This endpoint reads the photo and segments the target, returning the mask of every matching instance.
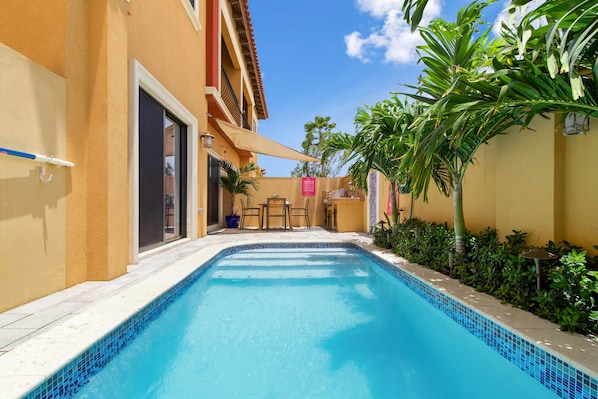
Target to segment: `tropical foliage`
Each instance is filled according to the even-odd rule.
[[[456,22],[452,23],[437,18],[426,27],[419,27],[428,0],[405,0],[403,8],[406,19],[414,30],[418,29],[425,43],[418,48],[419,60],[425,68],[417,85],[405,85],[414,91],[405,94],[415,101],[418,112],[414,114],[407,103],[396,106],[396,99],[384,101],[371,108],[360,108],[355,119],[356,136],[336,135],[330,147],[350,149],[354,163],[349,170],[361,185],[367,187],[367,173],[372,169],[380,171],[392,182],[407,182],[414,195],[426,197],[432,181],[442,194],[454,196],[454,245],[458,254],[465,251],[465,224],[462,185],[468,166],[473,163],[476,151],[495,136],[525,128],[534,118],[552,113],[567,115],[570,111],[598,118],[597,64],[598,46],[598,5],[595,0],[547,0],[536,9],[524,9],[531,0],[513,0],[510,10],[512,15],[519,9],[524,16],[518,25],[503,24],[502,37],[490,38],[490,28],[481,20],[482,10],[493,1],[473,2],[459,11]],[[407,125],[393,124],[411,119]]]
[[[313,162],[301,162],[291,171],[291,176],[296,177],[334,177],[338,175],[344,163],[343,158],[344,154],[342,152],[332,153],[325,153],[330,138],[337,124],[330,122],[331,117],[316,116],[314,121],[306,123],[304,127],[306,134],[305,138],[302,143],[303,153],[321,160],[319,163]]]
[[[553,261],[542,261],[543,274],[541,288],[537,290],[537,277],[534,261],[522,257],[526,232],[515,231],[503,241],[499,240],[496,230],[487,228],[478,234],[466,233],[466,255],[456,258],[453,267],[450,263],[451,232],[445,224],[428,223],[417,219],[410,219],[389,229],[378,229],[374,235],[380,243],[386,241],[393,252],[410,261],[457,278],[463,283],[522,309],[527,310],[560,325],[562,329],[573,332],[598,334],[598,272],[592,270],[598,267],[596,258],[588,258],[585,251],[565,241],[558,244],[548,242],[543,248],[559,256]]]
[[[414,195],[426,198],[430,180],[434,181],[440,192],[448,196],[452,192],[454,199],[455,250],[461,254],[464,250],[464,236],[465,228],[462,185],[466,170],[473,161],[478,148],[496,135],[506,133],[507,129],[518,121],[517,113],[508,108],[497,114],[486,109],[476,110],[464,109],[467,105],[463,100],[469,101],[474,91],[465,79],[472,76],[483,76],[492,65],[494,58],[500,55],[504,44],[500,39],[488,40],[490,29],[481,22],[481,12],[487,3],[473,3],[459,11],[455,24],[436,19],[427,28],[420,28],[420,32],[426,44],[417,48],[424,67],[418,86],[408,86],[416,89],[417,93],[407,95],[428,106],[410,127],[415,130],[415,142],[407,156],[407,162],[411,166],[412,188]],[[462,103],[455,103],[455,97]],[[450,100],[446,94],[451,93]]]
[[[536,116],[552,112],[566,114],[574,112],[598,118],[598,92],[596,88],[598,44],[598,3],[594,0],[547,0],[537,8],[529,10],[525,8],[532,0],[513,0],[509,9],[513,17],[518,9],[524,14],[520,23],[515,26],[513,20],[503,26],[502,32],[505,43],[501,53],[493,59],[491,70],[484,74],[474,73],[465,74],[461,81],[471,88],[471,96],[465,97],[457,91],[446,92],[443,101],[446,112],[486,111],[488,119],[506,110],[515,114],[518,122],[525,128]],[[426,0],[410,0],[405,3],[405,15],[414,27],[418,17],[427,4]]]
[[[370,170],[376,170],[385,176],[390,183],[392,210],[391,220],[394,224],[398,222],[399,212],[397,204],[400,190],[408,187],[410,182],[409,167],[404,165],[404,157],[414,141],[414,134],[409,128],[419,111],[419,106],[401,100],[396,96],[378,103],[370,107],[360,107],[354,120],[356,134],[337,133],[332,135],[325,154],[341,151],[348,151],[347,162],[353,162],[348,169],[355,187],[364,188],[367,192],[368,186],[367,178]]]
[[[227,160],[220,160],[220,167],[224,173],[219,176],[219,185],[230,193],[230,200],[229,215],[233,215],[236,213],[234,208],[237,193],[238,194],[246,196],[249,202],[252,196],[252,189],[257,191],[258,183],[254,178],[243,178],[243,175],[249,173],[257,171],[258,167],[252,162],[238,168],[234,164]]]

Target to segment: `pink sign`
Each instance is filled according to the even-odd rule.
[[[302,195],[305,196],[315,196],[316,190],[316,178],[314,177],[303,177],[302,180]]]

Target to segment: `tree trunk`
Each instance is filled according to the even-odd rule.
[[[462,187],[461,182],[456,182],[453,189],[454,211],[454,222],[455,244],[455,248],[457,253],[462,254],[465,252],[464,242],[465,226],[463,210],[462,195]]]
[[[392,224],[394,225],[398,223],[399,215],[397,201],[399,193],[397,184],[391,183],[390,187],[391,207],[392,219]]]

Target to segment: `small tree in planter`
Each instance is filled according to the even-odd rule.
[[[220,160],[220,167],[223,169],[224,173],[219,176],[219,185],[230,193],[230,201],[229,213],[226,219],[227,227],[232,228],[238,227],[239,217],[234,208],[236,196],[238,194],[244,195],[248,198],[248,202],[252,195],[251,188],[257,190],[258,185],[256,180],[252,179],[246,179],[242,177],[243,174],[253,172],[258,170],[258,167],[252,162],[238,168],[229,161],[225,160]]]

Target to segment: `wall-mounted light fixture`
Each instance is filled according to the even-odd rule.
[[[576,135],[589,132],[589,117],[586,115],[572,112],[566,115],[564,124],[563,133],[565,136],[569,136]]]
[[[212,143],[215,136],[207,132],[202,132],[199,137],[204,139],[204,147],[210,149],[208,148],[212,148]]]

